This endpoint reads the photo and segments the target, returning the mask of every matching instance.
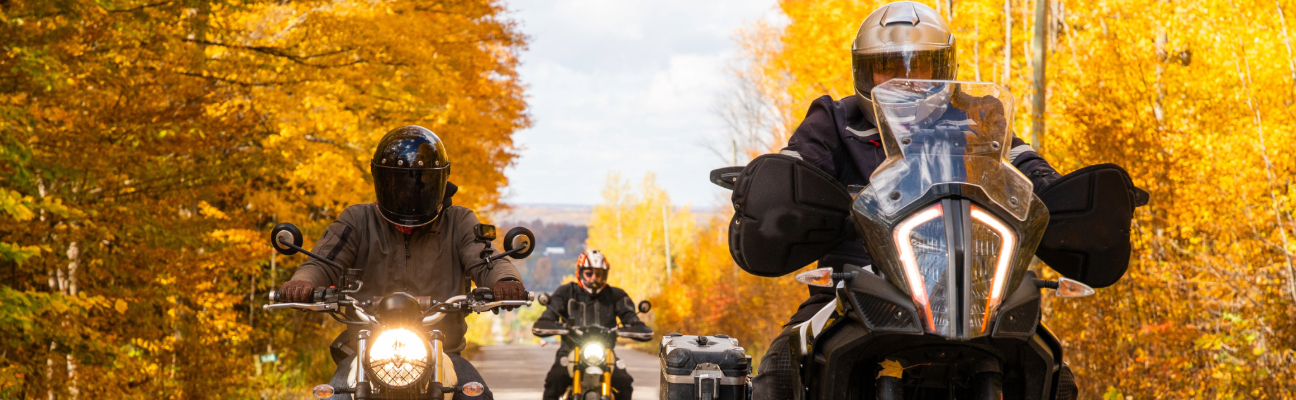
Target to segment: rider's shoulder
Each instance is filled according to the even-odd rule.
[[[577,282],[568,282],[568,283],[561,285],[556,289],[555,288],[554,294],[565,296],[569,297],[575,293],[575,291],[579,289]]]
[[[810,126],[826,128],[837,127],[837,132],[832,132],[832,129],[820,130],[815,134],[848,136],[852,134],[858,135],[858,133],[850,132],[851,128],[860,131],[868,129],[873,126],[861,109],[862,99],[857,95],[851,95],[835,100],[830,95],[824,95],[812,101],[807,111],[806,119],[803,124],[809,123]]]
[[[618,299],[622,297],[628,297],[628,294],[623,289],[610,285],[605,288],[613,298]]]
[[[478,220],[476,213],[472,210],[466,207],[458,205],[451,205],[442,211],[444,217],[453,220],[466,220],[464,219]]]
[[[361,204],[356,204],[346,207],[339,215],[335,220],[354,227],[363,225],[363,221],[376,217],[381,219],[376,203],[363,203]]]

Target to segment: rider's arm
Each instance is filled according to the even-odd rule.
[[[804,119],[789,139],[787,147],[783,148],[779,153],[796,157],[808,162],[833,176],[839,176],[834,161],[834,153],[840,152],[842,144],[839,134],[838,123],[831,110],[833,103],[831,96],[823,96],[813,101]]]
[[[333,223],[328,226],[324,234],[315,244],[312,249],[314,253],[324,257],[340,265],[344,268],[351,268],[355,260],[359,240],[355,222],[361,211],[352,206],[346,209]],[[344,271],[325,264],[310,257],[299,267],[290,280],[310,282],[314,287],[340,286]]]
[[[494,246],[489,243],[478,242],[472,228],[480,222],[473,211],[466,211],[459,213],[448,213],[450,217],[457,217],[456,228],[453,234],[457,235],[454,239],[465,271],[478,287],[489,287],[503,279],[510,278],[522,282],[521,275],[515,266],[506,258],[492,261],[490,266],[484,265],[476,266],[482,259],[481,253],[483,249]]]
[[[619,319],[622,326],[628,328],[633,327],[646,326],[638,317],[637,310],[633,301],[625,292],[620,291],[620,299],[615,301],[614,311]]]
[[[1051,183],[1061,177],[1061,176],[1047,161],[1020,138],[1013,137],[1009,161],[1032,181],[1034,192],[1038,194]]]
[[[549,302],[545,310],[533,325],[533,332],[538,336],[546,336],[536,330],[559,329],[563,327],[561,321],[566,320],[565,310],[568,299],[567,294],[563,286],[549,295]]]

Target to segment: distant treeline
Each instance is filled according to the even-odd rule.
[[[521,271],[528,290],[535,291],[553,291],[569,277],[574,277],[574,266],[577,258],[585,249],[585,243],[588,236],[588,227],[584,225],[577,225],[561,223],[546,223],[538,219],[530,222],[506,221],[498,224],[502,233],[516,226],[524,226],[531,230],[536,236],[538,244],[536,251],[531,257],[515,262]],[[563,249],[561,253],[551,251],[557,248]]]

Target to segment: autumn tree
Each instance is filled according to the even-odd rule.
[[[699,223],[686,206],[669,213],[671,252],[669,274],[666,269],[664,218],[662,207],[669,204],[669,195],[657,184],[653,175],[649,174],[635,187],[615,174],[610,174],[603,193],[604,201],[593,209],[587,248],[602,250],[614,268],[608,283],[624,289],[634,298],[650,299],[655,304],[651,320],[657,336],[674,332],[709,335],[726,334],[739,339],[745,348],[758,359],[806,294],[806,289],[791,278],[760,278],[742,272],[729,255],[727,233],[727,215],[715,214]]]
[[[522,90],[514,70],[524,40],[497,1],[155,1],[13,0],[0,3],[0,202],[0,366],[0,398],[101,396],[155,398],[250,397],[323,379],[333,370],[323,348],[338,329],[313,314],[259,312],[266,293],[288,276],[300,259],[275,258],[265,242],[267,230],[277,221],[298,222],[312,239],[346,206],[373,200],[367,165],[374,144],[385,130],[414,123],[435,130],[450,147],[459,204],[489,210],[497,205],[504,170],[516,157],[510,134],[528,124]],[[259,365],[252,356],[269,352],[283,355],[277,364]]]

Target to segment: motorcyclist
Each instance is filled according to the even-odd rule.
[[[832,175],[853,193],[868,185],[870,177],[886,158],[878,130],[871,92],[874,87],[894,78],[948,80],[955,79],[957,62],[955,39],[950,27],[938,12],[921,3],[902,1],[884,5],[871,13],[859,27],[851,51],[855,94],[837,100],[825,95],[813,101],[805,117],[780,153],[802,159]],[[795,367],[788,346],[789,330],[785,329],[771,344],[753,380],[753,399],[792,399]],[[1037,192],[1061,176],[1026,143],[1014,136],[1011,144],[1009,161],[1031,180]],[[860,241],[848,240],[818,261],[820,267],[831,267],[839,271],[844,264],[869,266],[873,263]],[[836,297],[831,289],[810,286],[810,299],[802,303],[785,327],[805,322]]]
[[[472,266],[480,261],[484,250],[493,250],[490,243],[477,240],[473,228],[480,223],[474,212],[464,207],[452,205],[451,198],[458,188],[448,181],[451,164],[444,143],[430,130],[417,126],[405,126],[390,131],[379,142],[370,164],[377,202],[348,206],[327,229],[312,250],[343,267],[364,269],[364,285],[354,296],[358,299],[375,299],[389,293],[400,292],[442,300],[468,292],[468,280],[479,286],[489,286],[498,300],[526,300],[526,292],[518,271],[507,259],[494,260],[488,265]],[[286,302],[308,302],[314,288],[340,286],[344,271],[315,260],[305,262],[279,290]],[[444,333],[445,349],[461,382],[484,382],[475,368],[459,355],[466,345],[464,338],[467,328],[463,315],[452,314],[431,328]],[[334,387],[345,386],[356,351],[354,331],[340,334],[331,347],[332,356],[339,367],[331,383]],[[493,399],[489,387],[478,399]],[[454,399],[467,398],[461,393],[456,393]]]
[[[565,327],[578,327],[595,325],[606,328],[616,327],[619,318],[621,326],[620,330],[651,335],[651,330],[638,318],[633,300],[621,289],[606,285],[610,264],[600,251],[591,249],[580,255],[576,263],[576,280],[560,287],[552,293],[546,310],[532,327],[538,336],[543,336],[542,331]],[[554,363],[546,377],[543,400],[557,400],[574,381],[561,361],[579,344],[572,335],[564,335]],[[611,385],[617,400],[631,400],[633,379],[622,365],[616,365],[611,378]]]

